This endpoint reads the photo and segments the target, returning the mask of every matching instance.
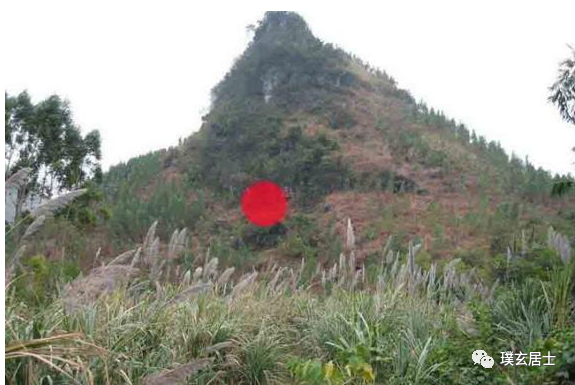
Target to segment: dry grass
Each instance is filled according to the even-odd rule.
[[[162,373],[146,376],[142,381],[142,385],[179,385],[187,383],[187,378],[201,370],[208,368],[213,361],[210,359],[205,358],[203,359],[199,359],[180,365],[173,369],[164,371]]]
[[[22,168],[10,176],[5,182],[5,191],[9,189],[14,189],[18,190],[25,186],[28,182],[29,176],[33,169],[30,168]]]
[[[78,278],[65,287],[62,295],[64,299],[68,311],[73,312],[84,306],[90,306],[101,296],[112,292],[122,287],[130,284],[132,280],[138,276],[140,270],[131,266],[117,265],[109,265],[92,269],[87,276]]]
[[[41,364],[45,365],[56,372],[61,374],[65,378],[72,383],[81,383],[78,379],[83,378],[85,382],[90,384],[94,383],[89,368],[81,358],[97,355],[106,355],[106,351],[96,346],[85,341],[84,336],[80,333],[66,333],[54,335],[47,337],[15,342],[8,344],[5,348],[5,361],[28,359],[34,360]],[[14,379],[7,377],[7,383],[12,384]]]
[[[49,200],[41,204],[32,210],[29,215],[33,218],[37,218],[44,215],[45,216],[52,215],[63,208],[70,204],[73,200],[82,195],[88,190],[84,189],[78,189]]]

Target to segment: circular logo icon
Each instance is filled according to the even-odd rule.
[[[492,357],[488,356],[485,356],[481,358],[480,363],[484,368],[492,368],[494,365],[494,360]]]
[[[488,356],[486,352],[483,350],[475,350],[472,354],[472,359],[475,364],[480,364],[481,358]]]

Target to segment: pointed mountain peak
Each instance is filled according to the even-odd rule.
[[[258,26],[255,30],[254,43],[289,42],[293,44],[309,43],[317,40],[312,34],[307,24],[303,18],[296,13],[288,11],[269,11],[265,13],[264,18],[260,21]]]
[[[325,44],[315,37],[302,17],[295,13],[283,11],[266,12],[263,18],[254,29],[254,36],[252,41],[222,81],[212,90],[214,107],[223,102],[244,102],[248,99],[281,105],[309,104],[317,100],[319,96],[325,96],[334,88],[350,85],[354,81],[354,77],[348,70],[349,55],[329,44]]]

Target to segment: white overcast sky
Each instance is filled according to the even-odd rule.
[[[194,7],[193,1],[92,1],[9,1],[2,4],[3,58],[0,62],[6,89],[11,95],[27,89],[36,101],[55,92],[71,101],[75,119],[84,131],[100,129],[103,140],[103,163],[105,168],[139,154],[173,145],[199,128],[201,116],[208,111],[210,90],[224,75],[249,41],[244,27],[262,18],[264,11],[253,10],[271,2],[250,3],[245,1],[234,3],[201,2],[204,8]],[[381,1],[371,8],[367,2],[345,3],[346,8],[333,2],[315,5],[309,1],[300,3],[309,10],[299,11],[318,38],[335,44],[386,71],[415,96],[492,140],[499,140],[507,150],[555,172],[574,172],[572,148],[575,144],[575,127],[563,122],[554,106],[547,104],[547,87],[555,80],[558,62],[569,56],[566,44],[575,44],[575,1],[535,2]],[[301,5],[292,1],[291,6]]]

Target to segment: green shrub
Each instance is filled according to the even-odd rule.
[[[71,281],[79,275],[80,269],[76,262],[69,260],[64,260],[50,261],[43,255],[39,254],[25,259],[23,263],[23,268],[14,280],[15,287],[14,289],[23,300],[25,302],[35,305],[47,304],[53,297],[58,295],[58,291],[63,284]]]
[[[253,250],[268,249],[277,246],[280,241],[284,238],[287,232],[287,229],[285,225],[280,223],[269,227],[261,227],[249,224],[243,228],[242,237],[244,243]]]
[[[245,101],[243,105],[226,106],[213,111],[210,121],[206,123],[201,133],[205,138],[199,141],[199,161],[197,167],[198,176],[204,183],[235,201],[251,182],[261,179],[267,179],[289,188],[294,192],[292,202],[305,207],[311,207],[324,195],[338,189],[344,188],[349,179],[349,171],[342,161],[333,155],[338,146],[324,135],[309,137],[304,135],[300,126],[284,127],[272,106],[261,106],[256,102]]]
[[[546,366],[534,367],[532,377],[533,381],[548,381],[553,380],[560,383],[560,382],[575,378],[575,330],[572,328],[554,330],[546,338],[535,341],[531,351],[541,352],[543,356],[549,353],[554,356],[553,363],[556,365],[550,366]]]
[[[492,265],[492,273],[494,277],[503,281],[516,282],[522,282],[528,278],[532,278],[546,280],[549,278],[549,273],[556,267],[562,266],[562,262],[556,252],[546,247],[536,245],[530,249],[526,255],[515,255],[508,259],[507,255],[500,254],[494,257]]]
[[[329,127],[336,130],[339,129],[349,129],[353,127],[356,123],[356,122],[352,114],[343,109],[335,107],[331,112],[328,117],[328,123]]]

